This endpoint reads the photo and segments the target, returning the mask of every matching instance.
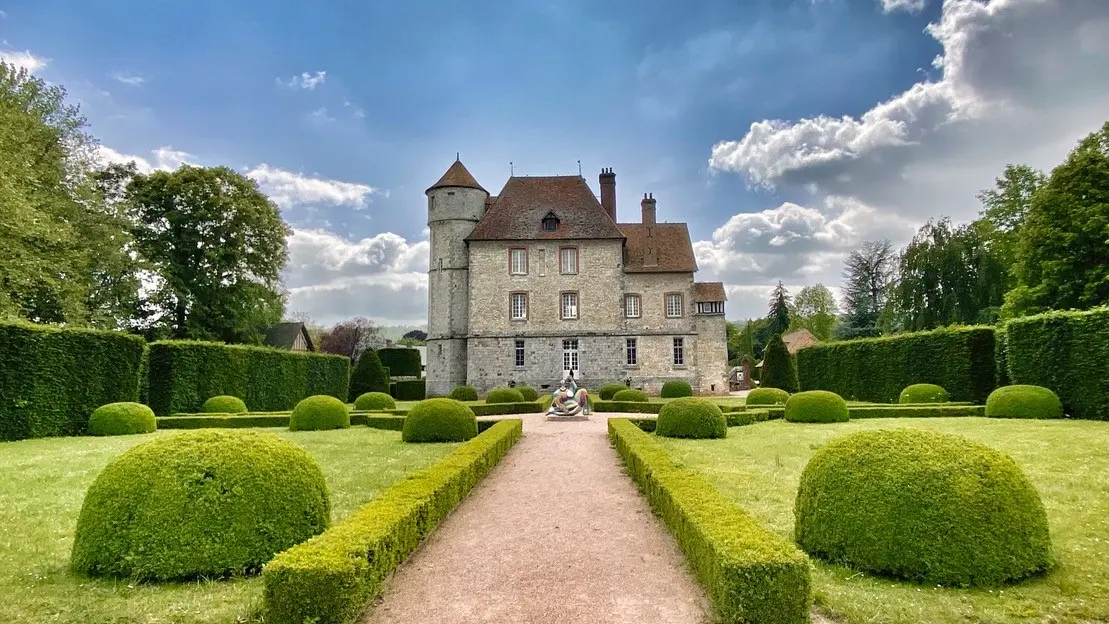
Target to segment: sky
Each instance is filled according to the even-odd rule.
[[[780,279],[792,293],[821,282],[838,294],[844,256],[865,240],[887,238],[900,248],[928,218],[974,219],[981,207],[976,197],[1012,162],[1051,170],[1082,137],[1109,120],[1109,0],[700,0],[690,3],[643,0],[492,1],[476,3],[249,0],[158,3],[116,0],[0,0],[0,57],[66,89],[88,119],[105,162],[135,160],[143,170],[172,169],[183,163],[230,166],[250,177],[277,203],[292,229],[285,279],[289,310],[326,325],[359,315],[386,325],[426,323],[428,246],[425,191],[459,155],[481,184],[495,194],[511,174],[564,175],[581,171],[594,190],[602,166],[616,172],[618,221],[637,221],[643,192],[656,197],[659,221],[687,221],[699,264],[698,281],[725,281],[728,319],[765,316],[770,291]]]

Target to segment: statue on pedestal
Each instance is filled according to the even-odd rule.
[[[566,417],[589,414],[588,391],[584,388],[578,388],[571,369],[561,381],[559,387],[554,390],[552,402],[547,414],[549,416],[559,416]]]

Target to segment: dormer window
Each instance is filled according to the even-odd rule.
[[[542,226],[544,231],[551,232],[557,231],[559,220],[557,216],[552,212],[548,212],[542,221]]]

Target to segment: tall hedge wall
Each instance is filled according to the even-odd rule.
[[[390,376],[395,377],[414,376],[419,378],[422,374],[422,364],[418,349],[412,348],[384,348],[376,350],[382,364],[390,369]]]
[[[205,399],[219,395],[231,395],[243,399],[251,412],[289,410],[305,397],[319,394],[330,395],[346,402],[349,382],[349,359],[341,356],[207,342],[187,341],[163,341],[149,344],[149,406],[160,416],[183,412],[198,412]]]
[[[139,372],[144,343],[141,338],[121,333],[78,329],[65,329],[21,323],[0,323],[0,439],[5,441],[47,436],[78,435],[85,433],[90,415],[98,407],[106,403],[138,400]]]
[[[878,338],[825,343],[801,349],[796,355],[801,390],[830,390],[849,400],[897,403],[901,390],[913,383],[934,383],[948,390],[951,401],[969,401],[982,404],[996,386],[995,339],[994,329],[990,327],[967,327],[952,329],[943,329]]]
[[[1109,306],[1081,312],[1054,312],[1013,320],[1006,325],[1008,374],[1013,384],[1029,384],[1047,387],[1055,392],[1063,403],[1065,412],[1071,417],[1098,420],[1109,420],[1109,375],[1106,371],[1109,364]]]

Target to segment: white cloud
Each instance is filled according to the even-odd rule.
[[[15,67],[25,69],[29,72],[34,73],[46,67],[51,60],[37,55],[28,50],[17,50],[9,49],[7,50],[0,50],[0,60]]]
[[[335,117],[330,115],[326,107],[321,107],[314,110],[309,114],[309,118],[312,122],[321,124],[336,121]]]
[[[247,176],[257,181],[261,189],[275,201],[279,206],[286,207],[305,204],[316,204],[347,205],[358,209],[366,207],[372,194],[381,190],[367,185],[313,177],[272,167],[263,163],[258,165],[248,172]]]
[[[110,75],[113,79],[121,83],[131,86],[139,86],[145,82],[145,78],[138,74],[123,72],[115,72]]]
[[[275,79],[278,85],[292,89],[298,89],[313,90],[319,85],[325,82],[326,78],[326,71],[318,71],[313,73],[307,72],[303,72],[299,75],[295,75],[287,80],[283,80],[280,78]]]
[[[925,8],[926,0],[879,0],[884,13],[889,13],[900,10],[912,13],[917,13]]]
[[[193,156],[186,152],[174,149],[170,146],[164,146],[151,150],[152,158],[122,153],[112,148],[102,145],[98,149],[98,156],[101,163],[106,164],[114,163],[125,164],[129,162],[134,162],[139,173],[148,174],[156,170],[171,171],[176,169],[183,164],[192,164]]]

